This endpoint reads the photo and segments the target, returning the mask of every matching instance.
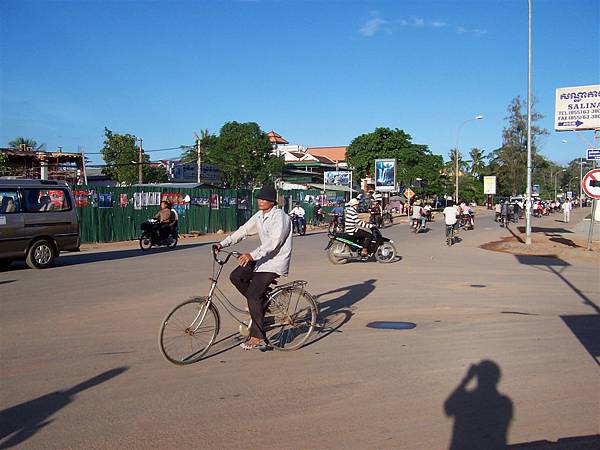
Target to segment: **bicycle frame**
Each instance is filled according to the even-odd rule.
[[[208,299],[195,318],[190,325],[193,332],[196,332],[204,320],[210,306],[216,300],[235,321],[240,325],[247,326],[232,310],[240,314],[247,316],[249,316],[249,312],[239,308],[230,301],[227,297],[218,287],[218,281],[224,266],[229,260],[232,255],[236,257],[240,255],[238,252],[230,252],[222,251],[228,255],[223,262],[214,256],[215,261],[219,267],[215,276],[214,272],[211,278],[211,286],[207,297]]]

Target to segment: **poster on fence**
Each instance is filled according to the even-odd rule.
[[[192,205],[203,206],[207,206],[211,203],[210,202],[208,197],[191,197],[191,203]]]
[[[210,205],[211,209],[216,210],[220,209],[219,208],[219,195],[217,194],[211,194],[210,199]]]
[[[134,210],[141,210],[142,208],[142,193],[138,192],[137,192],[135,193],[134,194]]]
[[[84,207],[88,206],[89,202],[88,199],[89,191],[87,190],[74,190],[73,194],[75,198],[75,203],[77,207]]]
[[[128,201],[128,197],[126,193],[121,193],[119,199],[119,204],[121,208],[123,208],[127,207]]]
[[[113,206],[112,201],[112,197],[110,193],[98,193],[98,207],[101,208],[109,208]]]

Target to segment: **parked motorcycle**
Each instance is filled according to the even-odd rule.
[[[367,247],[368,251],[368,256],[361,256],[362,245],[358,244],[353,236],[343,233],[329,234],[330,241],[325,249],[328,253],[329,260],[334,264],[344,264],[350,261],[366,261],[372,258],[381,263],[389,263],[395,260],[396,254],[396,250],[393,242],[388,238],[383,237],[378,229],[374,228],[372,231],[372,237],[370,242]]]
[[[305,235],[306,233],[306,221],[304,217],[296,215],[297,214],[292,214],[290,215],[292,222],[292,228],[294,233],[301,235]]]
[[[154,246],[165,246],[170,249],[174,248],[177,244],[178,240],[178,233],[176,223],[172,228],[168,236],[161,238],[159,231],[160,228],[158,220],[154,219],[149,219],[141,224],[142,235],[140,236],[139,241],[140,248],[145,252]]]

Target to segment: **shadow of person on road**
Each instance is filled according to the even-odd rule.
[[[0,411],[0,449],[4,449],[19,445],[44,427],[52,422],[51,416],[72,402],[78,393],[114,378],[126,371],[128,367],[122,367],[109,370],[74,386],[67,390],[54,392]],[[8,437],[3,443],[1,440]]]
[[[319,311],[318,316],[318,324],[312,339],[305,345],[310,345],[324,338],[334,332],[340,332],[339,329],[352,318],[355,304],[370,295],[375,289],[375,285],[376,279],[369,279],[364,282],[342,287],[322,293],[316,296]],[[320,300],[336,293],[341,293],[342,295],[336,297],[322,302]]]
[[[497,387],[501,374],[499,366],[491,360],[485,360],[476,365],[472,365],[461,382],[444,403],[444,409],[446,416],[454,418],[453,433],[449,448],[451,450],[477,449],[496,450],[505,449],[507,445],[508,430],[513,414],[513,405],[509,397],[498,392]],[[476,379],[476,386],[471,390],[467,390],[467,386]]]

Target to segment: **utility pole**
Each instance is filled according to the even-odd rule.
[[[201,185],[202,160],[201,162],[201,140],[198,136],[196,140],[197,148],[197,183]]]
[[[138,160],[138,184],[143,184],[142,157],[142,152],[143,138],[138,138],[140,143],[139,145]]]
[[[84,184],[87,185],[88,182],[87,177],[86,166],[85,153],[82,147],[80,147],[80,151],[82,160],[82,171],[84,180]]]
[[[527,88],[527,165],[526,211],[526,245],[529,246],[532,244],[532,239],[531,235],[532,231],[531,219],[532,195],[532,154],[531,143],[532,97],[531,87],[532,75],[532,4],[531,0],[528,0],[528,72],[527,77],[528,81]]]

